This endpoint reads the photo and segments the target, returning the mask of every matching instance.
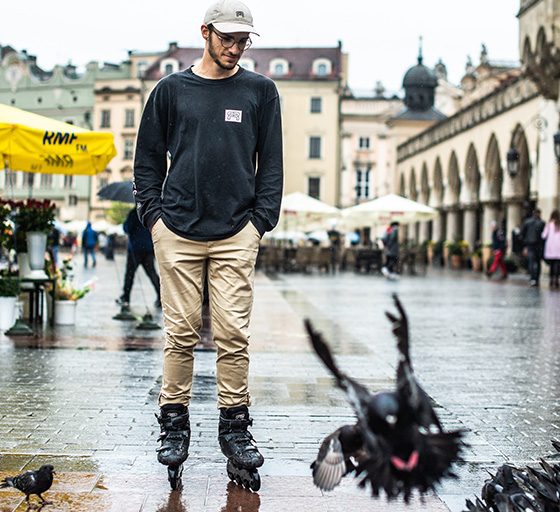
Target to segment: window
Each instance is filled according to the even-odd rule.
[[[356,197],[358,200],[363,199],[368,199],[370,196],[370,173],[371,169],[368,165],[367,169],[356,169]]]
[[[53,188],[53,175],[51,174],[41,174],[40,185],[41,189],[49,189]]]
[[[311,100],[311,105],[310,112],[313,113],[321,113],[322,111],[322,98],[320,97],[312,97]]]
[[[279,77],[287,75],[289,68],[289,64],[287,60],[282,58],[275,58],[270,61],[269,66],[269,73],[273,76]]]
[[[125,114],[125,127],[134,127],[134,110],[132,109],[126,109]]]
[[[318,77],[326,77],[330,75],[332,71],[332,63],[329,59],[325,58],[319,58],[314,61],[312,67],[313,74]]]
[[[240,58],[239,65],[240,66],[250,71],[255,71],[256,68],[254,59],[249,58],[245,57],[241,59]]]
[[[110,126],[110,110],[102,110],[101,113],[101,128],[109,128]]]
[[[370,138],[368,137],[360,137],[359,140],[359,149],[366,150],[368,150],[370,147]]]
[[[24,172],[23,177],[23,187],[31,189],[33,188],[34,182],[35,174],[30,172]]]
[[[12,188],[16,187],[17,180],[17,176],[16,171],[11,170],[7,169],[5,175],[5,188]]]
[[[161,75],[165,76],[169,75],[179,70],[179,61],[174,58],[166,58],[160,62],[159,68]]]
[[[69,195],[68,198],[68,205],[71,206],[76,206],[78,203],[78,197],[75,195]]]
[[[137,77],[140,78],[141,78],[148,67],[148,62],[146,61],[139,61],[137,64]]]
[[[317,159],[321,158],[321,137],[310,137],[309,142],[309,158],[312,159]]]
[[[308,195],[316,199],[320,199],[320,178],[318,177],[309,177],[308,180]]]
[[[327,74],[327,68],[326,64],[322,63],[317,66],[317,70],[316,74],[319,76],[326,76]]]
[[[72,189],[74,186],[74,176],[72,175],[64,175],[64,179],[63,188],[68,189]]]
[[[134,140],[132,139],[125,139],[124,144],[124,155],[123,159],[126,160],[132,160],[134,155]]]

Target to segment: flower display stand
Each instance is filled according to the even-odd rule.
[[[3,331],[8,329],[12,327],[16,321],[17,315],[17,297],[0,297],[0,330]]]
[[[28,260],[30,269],[30,273],[22,277],[34,279],[44,279],[48,278],[44,270],[45,262],[45,254],[47,246],[47,234],[41,231],[37,231],[33,232],[27,232]]]
[[[56,300],[55,303],[55,325],[75,325],[76,319],[77,301],[71,300]]]

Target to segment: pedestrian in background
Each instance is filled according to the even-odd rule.
[[[491,222],[492,234],[492,246],[494,258],[491,268],[486,273],[490,279],[498,267],[499,267],[502,273],[501,279],[507,279],[508,275],[507,269],[504,261],[506,245],[506,239],[504,231],[495,220]]]
[[[382,238],[386,260],[386,264],[381,270],[384,276],[390,279],[396,279],[398,276],[398,267],[400,251],[399,242],[399,222],[395,221],[390,224],[390,225]]]
[[[541,218],[541,210],[536,207],[533,211],[532,216],[525,219],[522,228],[522,236],[524,247],[524,254],[527,259],[528,271],[530,278],[530,286],[539,286],[539,282],[541,271],[541,262],[543,254],[543,250],[544,242],[542,238],[542,234],[545,225]]]
[[[122,296],[116,302],[122,305],[128,306],[130,302],[130,296],[136,271],[139,265],[142,265],[152,284],[156,292],[156,296],[155,307],[161,308],[160,289],[160,279],[155,267],[155,254],[150,231],[142,225],[138,216],[136,208],[133,208],[129,213],[126,220],[123,224],[123,228],[129,239],[125,277]]]
[[[87,268],[88,264],[88,256],[91,256],[92,262],[92,266],[95,267],[96,265],[95,249],[97,245],[98,241],[98,234],[92,227],[91,222],[88,222],[85,229],[82,233],[82,249],[84,253],[84,267]]]
[[[544,259],[550,267],[550,280],[549,284],[551,288],[559,288],[560,260],[560,213],[558,209],[552,211],[549,222],[546,224],[542,233],[542,237],[545,241],[544,250]]]
[[[145,106],[138,134],[134,168],[135,197],[142,223],[151,231],[160,272],[166,339],[164,354],[162,387],[159,396],[161,434],[157,460],[168,466],[177,466],[187,458],[190,435],[189,406],[193,376],[194,347],[200,339],[202,301],[205,275],[208,279],[212,328],[217,349],[217,381],[220,445],[227,458],[231,455],[230,441],[242,438],[237,457],[244,460],[248,453],[253,469],[263,464],[263,457],[251,443],[249,407],[251,402],[248,386],[249,355],[248,351],[250,314],[252,309],[255,264],[261,237],[276,226],[279,215],[283,184],[281,109],[278,92],[273,81],[238,64],[251,42],[249,35],[255,33],[251,14],[247,6],[236,0],[219,0],[207,10],[200,30],[205,46],[202,59],[193,66],[165,77],[156,84]]]
[[[59,265],[58,264],[58,256],[60,245],[61,234],[60,230],[55,227],[53,227],[49,233],[47,240],[47,248],[51,251],[53,259],[55,266]]]

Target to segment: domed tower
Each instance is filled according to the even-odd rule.
[[[438,84],[438,80],[434,72],[423,64],[422,46],[420,38],[420,46],[419,50],[418,63],[407,71],[403,80],[403,87],[405,90],[404,108],[397,114],[397,118],[432,120],[436,121],[445,118],[445,115],[434,108],[435,98],[435,90]]]

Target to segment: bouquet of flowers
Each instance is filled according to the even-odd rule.
[[[13,213],[12,219],[16,225],[17,229],[25,232],[40,231],[44,232],[48,235],[54,224],[56,209],[56,205],[48,199],[41,200],[29,199],[20,201],[10,201]]]
[[[79,287],[75,285],[74,279],[71,273],[73,268],[72,265],[73,257],[70,253],[62,262],[62,267],[58,269],[52,260],[50,260],[47,265],[47,272],[50,277],[56,278],[55,291],[55,300],[68,300],[75,301],[82,298],[94,288],[97,278],[93,278],[86,282],[83,286]]]
[[[3,245],[7,250],[16,249],[20,252],[27,252],[27,246],[26,233],[37,231],[48,234],[52,228],[54,224],[56,209],[56,205],[48,199],[40,200],[33,199],[19,200],[4,200],[0,199],[0,222],[2,222],[2,236],[1,240]],[[14,224],[16,236],[14,238]]]

